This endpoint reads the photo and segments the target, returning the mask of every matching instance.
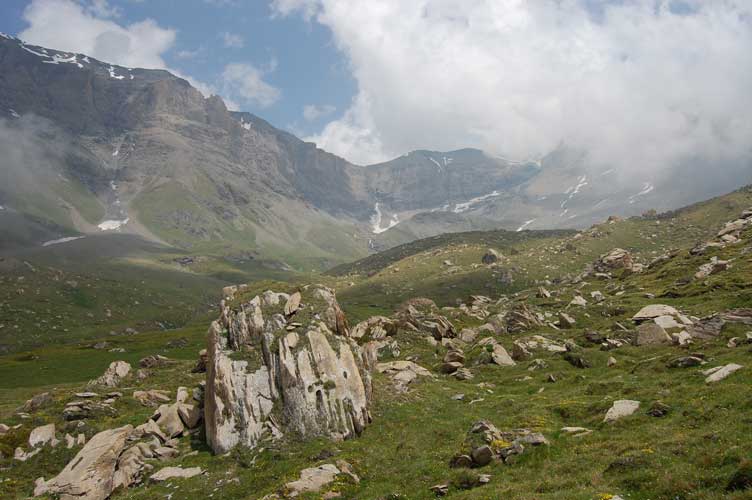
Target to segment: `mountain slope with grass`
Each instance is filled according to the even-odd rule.
[[[752,371],[752,187],[747,188],[672,212],[624,219],[612,218],[582,231],[455,234],[412,243],[322,275],[257,277],[245,287],[225,288],[225,309],[194,317],[173,329],[97,338],[2,356],[0,492],[4,498],[25,498],[51,481],[86,445],[65,443],[65,433],[91,441],[100,431],[149,424],[153,444],[133,435],[150,453],[127,465],[134,474],[111,498],[286,498],[314,476],[317,486],[297,498],[427,499],[431,498],[598,499],[634,498],[748,499],[752,486],[748,433]],[[344,341],[370,360],[371,420],[358,435],[342,441],[314,437],[306,440],[287,430],[286,414],[273,409],[255,447],[236,447],[226,455],[213,455],[199,427],[189,427],[186,412],[174,437],[158,436],[179,423],[159,417],[182,405],[200,406],[206,378],[198,351],[207,346],[206,330],[212,317],[234,318],[233,335],[247,330],[247,341],[234,337],[238,351],[232,358],[237,369],[259,361],[252,312],[258,303],[277,343],[306,339],[308,322],[339,331],[344,323],[308,294],[322,286],[332,287],[349,325]],[[131,363],[131,371],[109,387],[88,383],[118,359]],[[60,444],[28,444],[33,430],[52,422]],[[168,466],[199,475],[162,481],[149,477]],[[321,381],[320,389],[339,395],[341,380]],[[93,349],[98,340],[109,342],[106,349]],[[253,395],[259,386],[255,382],[244,389]]]

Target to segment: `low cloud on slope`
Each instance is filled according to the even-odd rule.
[[[593,164],[619,166],[624,174],[654,174],[666,167],[704,160],[731,165],[748,165],[752,147],[752,76],[752,4],[746,0],[627,0],[610,2],[589,0],[382,0],[274,0],[275,15],[301,15],[330,28],[338,48],[347,56],[359,88],[350,108],[313,138],[321,147],[363,164],[383,160],[416,148],[449,149],[472,146],[514,158],[535,158],[546,154],[562,143],[587,150]]]

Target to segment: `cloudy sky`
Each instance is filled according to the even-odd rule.
[[[251,111],[354,162],[370,164],[415,149],[447,150],[471,146],[516,159],[538,158],[563,143],[588,150],[593,163],[649,171],[685,162],[738,163],[752,154],[752,0],[95,0],[4,0],[0,6],[0,29],[34,43],[79,52],[124,65],[167,68],[187,78],[204,91],[221,94],[232,107]]]

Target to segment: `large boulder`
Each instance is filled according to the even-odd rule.
[[[594,267],[596,271],[607,273],[611,271],[623,269],[629,271],[633,270],[634,266],[634,262],[631,254],[626,250],[619,248],[615,248],[605,254],[601,255],[599,259],[595,262]]]
[[[41,482],[35,490],[35,496],[46,494],[58,496],[62,499],[101,500],[107,499],[118,485],[115,476],[119,460],[126,447],[127,440],[133,430],[131,425],[101,432],[93,437],[78,453],[57,476],[45,482]]]
[[[672,343],[672,339],[668,333],[659,325],[650,321],[649,323],[644,323],[639,325],[634,336],[633,343],[638,346],[668,344]]]
[[[223,453],[238,445],[255,447],[264,436],[290,430],[305,438],[316,436],[343,438],[358,435],[370,421],[371,381],[359,346],[350,338],[346,319],[337,301],[333,290],[318,285],[302,288],[300,297],[280,299],[278,294],[267,292],[244,303],[229,305],[223,303],[220,317],[209,329],[207,353],[207,374],[204,417],[207,441],[215,453]]]

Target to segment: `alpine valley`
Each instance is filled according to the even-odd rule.
[[[752,495],[752,185],[752,168],[701,183],[691,177],[631,178],[564,144],[540,158],[510,159],[475,149],[409,152],[385,163],[357,166],[275,127],[253,114],[228,110],[220,96],[205,96],[186,80],[162,70],[129,68],[1,35],[0,40],[0,498],[81,499],[428,499],[440,496],[459,499],[612,500],[641,499],[742,500]]]

